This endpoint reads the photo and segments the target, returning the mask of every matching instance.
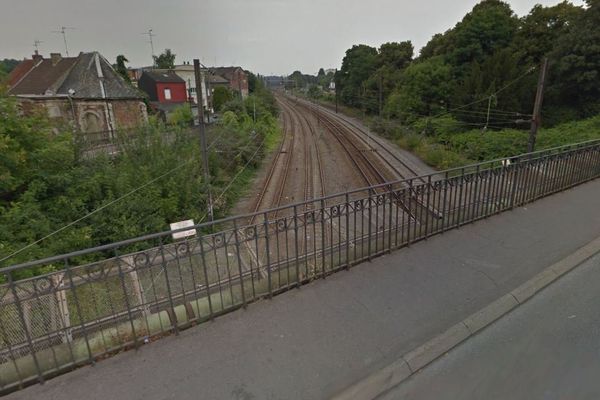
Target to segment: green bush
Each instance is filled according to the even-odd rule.
[[[233,94],[229,88],[221,86],[214,87],[213,96],[213,105],[215,112],[220,112],[224,104],[230,101],[234,98]]]
[[[189,105],[181,105],[173,110],[168,117],[167,122],[172,125],[176,125],[182,127],[189,126],[193,124],[193,115],[191,109]]]
[[[198,223],[205,217],[207,206],[206,184],[203,180],[200,146],[196,132],[183,125],[188,116],[184,109],[175,113],[180,124],[166,127],[158,121],[140,128],[134,135],[129,132],[117,135],[120,153],[109,156],[100,152],[83,158],[79,148],[75,146],[69,130],[56,132],[46,116],[21,116],[13,99],[0,95],[0,259],[95,210],[104,209],[35,245],[4,263],[12,264],[112,242],[168,229],[169,223],[184,219],[192,219]],[[242,110],[226,112],[222,122],[209,128],[207,133],[209,143],[213,143],[209,158],[216,218],[224,217],[249,182],[264,155],[275,146],[280,136],[276,118],[263,106],[255,124],[241,104]],[[151,180],[152,183],[135,192],[130,192]],[[139,242],[137,248],[147,245]],[[26,272],[34,274],[40,270]]]

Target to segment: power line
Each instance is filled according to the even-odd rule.
[[[496,96],[501,92],[507,89],[517,82],[523,78],[528,75],[536,69],[534,66],[527,70],[527,71],[505,85],[493,93],[481,99],[476,100],[467,104],[451,109],[447,110],[436,115],[429,117],[432,118],[436,118],[443,115],[459,110],[464,109],[470,106],[486,101],[488,101],[490,97]]]
[[[252,156],[246,163],[242,168],[230,181],[228,185],[224,188],[216,199],[215,203],[219,201],[229,189],[236,180],[241,174],[241,173],[245,171],[248,166],[254,159],[263,146],[266,140],[266,136],[261,142],[258,148],[257,148]],[[199,220],[198,224],[204,221],[208,215],[208,212]]]
[[[514,117],[531,116],[531,114],[522,113],[518,112],[506,112],[502,111],[490,110],[489,113],[492,117],[494,115],[500,117]],[[461,114],[469,114],[482,115],[486,116],[488,113],[487,111],[471,110],[457,110],[456,113]]]

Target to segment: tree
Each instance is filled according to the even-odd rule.
[[[469,63],[468,70],[464,71],[460,84],[454,84],[452,88],[452,106],[463,106],[478,100],[488,99],[491,95],[492,106],[499,109],[530,113],[534,97],[537,74],[526,74],[530,67],[522,64],[519,56],[512,48],[508,47],[498,51],[480,62],[476,61]],[[473,104],[469,107],[464,107],[455,112],[455,117],[460,120],[470,122],[485,122],[481,114],[482,104],[487,107],[487,102]],[[504,90],[496,96],[496,91],[511,83],[515,82],[509,90]],[[503,117],[501,122],[505,122],[509,117]],[[492,117],[491,126],[495,120]]]
[[[412,122],[417,118],[423,116],[429,116],[444,110],[449,100],[450,95],[451,67],[440,57],[436,57],[410,65],[404,72],[399,86],[386,103],[384,111],[385,116],[398,118],[405,122]]]
[[[316,85],[311,85],[308,90],[308,96],[313,99],[317,99],[321,97],[322,95],[322,90]]]
[[[347,50],[340,69],[336,77],[336,90],[338,90],[340,100],[345,104],[357,107],[362,107],[367,100],[367,95],[365,83],[369,78],[377,70],[378,54],[377,49],[366,45],[354,45],[351,49]]]
[[[390,42],[382,44],[379,49],[378,62],[379,66],[387,66],[396,69],[402,69],[406,68],[413,58],[414,48],[411,41],[405,41],[403,42]]]
[[[249,71],[245,71],[246,74],[248,79],[248,89],[249,93],[254,93],[257,89],[257,88],[260,84],[260,77],[256,77],[258,76]]]
[[[449,39],[450,34],[448,30],[445,34],[438,33],[434,35],[424,47],[420,50],[419,59],[422,60],[436,56],[442,55],[446,52],[448,47],[447,43]]]
[[[154,56],[154,63],[157,68],[162,69],[170,69],[174,68],[176,55],[170,49],[166,48],[159,56]]]
[[[514,51],[519,53],[522,60],[525,64],[538,66],[544,56],[549,54],[556,45],[557,41],[562,37],[568,33],[570,29],[582,15],[584,11],[581,7],[574,6],[573,4],[564,1],[552,7],[545,7],[539,4],[534,6],[528,15],[522,18],[520,22],[520,26],[515,38],[513,45]]]
[[[0,61],[0,86],[8,76],[9,73],[20,63],[18,60],[12,59],[4,59]]]
[[[579,117],[583,117],[600,112],[600,45],[600,28],[600,0],[586,0],[587,8],[576,20],[567,34],[560,37],[556,44],[555,49],[549,57],[553,62],[550,76],[551,82],[548,92],[550,100],[575,110]]]
[[[116,59],[115,69],[119,74],[126,82],[131,83],[131,80],[129,76],[128,71],[126,64],[127,63],[129,62],[127,58],[123,55],[118,55]]]
[[[0,70],[2,70],[7,74],[11,72],[20,62],[19,60],[11,59],[3,59],[0,63]]]
[[[222,86],[216,86],[213,92],[213,106],[216,112],[221,111],[223,105],[233,99],[233,95],[230,89],[226,87]]]
[[[479,3],[453,28],[444,33],[441,37],[436,35],[425,47],[422,56],[443,55],[447,62],[454,67],[456,76],[460,77],[462,72],[470,68],[468,64],[474,61],[482,62],[484,58],[493,54],[498,50],[507,47],[511,44],[520,22],[508,4],[499,0],[484,0]]]
[[[294,82],[294,88],[298,89],[303,88],[308,84],[308,80],[306,76],[307,75],[302,74],[302,72],[298,70],[295,70],[289,77],[288,75],[288,79]]]

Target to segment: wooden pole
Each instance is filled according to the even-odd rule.
[[[531,124],[531,127],[528,145],[528,153],[535,151],[535,148],[537,132],[541,124],[541,110],[543,99],[544,89],[546,77],[547,68],[548,64],[548,59],[545,57],[542,62],[538,83]]]
[[[204,122],[204,114],[202,96],[202,85],[199,59],[194,59],[194,68],[197,92],[200,87],[200,95],[198,95],[198,105],[199,124],[201,147],[202,154],[204,179],[207,190],[207,201],[209,222],[214,220],[212,198],[210,183],[209,169],[205,127]]]

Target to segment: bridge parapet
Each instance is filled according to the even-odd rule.
[[[598,177],[600,173],[600,140],[512,157],[510,163],[497,160],[346,192],[275,209],[197,225],[197,236],[173,241],[172,230],[0,269],[0,382],[0,391],[7,391],[82,364],[94,362],[105,355],[131,347],[136,347],[153,338],[208,320],[262,298],[269,297],[377,256],[445,231],[528,203]],[[26,279],[16,279],[17,274],[45,272]]]

